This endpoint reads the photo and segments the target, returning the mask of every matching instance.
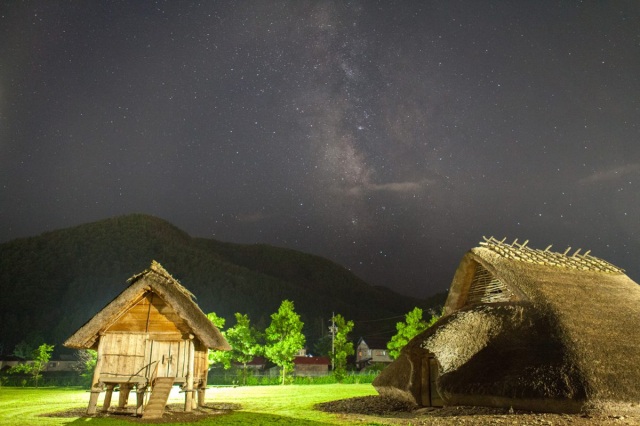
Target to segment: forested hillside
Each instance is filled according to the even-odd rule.
[[[191,237],[166,221],[146,215],[129,215],[52,232],[35,237],[15,240],[0,245],[0,343],[6,356],[19,341],[35,342],[39,340],[58,345],[126,287],[128,278],[149,267],[151,260],[156,260],[197,297],[197,302],[205,313],[213,311],[231,321],[235,312],[247,313],[258,327],[265,327],[283,299],[292,299],[305,324],[305,332],[310,343],[326,330],[333,311],[357,322],[353,335],[391,335],[398,315],[403,315],[414,307],[430,308],[442,302],[442,295],[427,301],[410,298],[379,287],[370,286],[342,267],[324,258],[291,250],[262,245],[241,245]]]

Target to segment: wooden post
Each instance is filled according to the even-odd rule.
[[[116,384],[107,384],[106,387],[106,391],[105,398],[103,404],[103,411],[108,411],[109,408],[111,404],[112,395],[115,385]]]
[[[198,390],[198,404],[201,408],[205,406],[205,394],[207,385],[208,373],[208,369],[205,368],[201,373],[202,374],[202,378],[199,385]],[[205,360],[205,364],[206,366],[206,362]]]
[[[118,408],[122,409],[126,408],[131,388],[132,387],[130,383],[121,383],[120,386],[119,403]]]
[[[96,409],[98,397],[101,392],[101,390],[94,389],[92,388],[90,392],[91,392],[88,409],[87,410],[87,414],[92,415],[96,413]]]
[[[140,386],[139,383],[136,387],[136,407],[135,414],[138,415],[142,415],[143,413],[144,402],[144,398],[147,387],[145,386]]]
[[[87,414],[92,415],[96,413],[97,402],[99,395],[102,391],[102,385],[100,382],[100,375],[102,367],[103,361],[103,336],[102,334],[99,336],[99,340],[97,352],[97,359],[92,380],[91,393]]]
[[[197,390],[198,404],[199,407],[204,407],[205,405],[205,397],[206,385],[200,385]]]
[[[185,397],[185,405],[184,412],[191,412],[193,408],[193,399],[194,373],[195,351],[193,340],[194,336],[190,334],[189,337],[189,347],[188,368]]]

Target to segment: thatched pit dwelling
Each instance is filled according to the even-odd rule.
[[[640,402],[640,287],[618,268],[588,254],[571,254],[531,249],[516,242],[509,244],[490,238],[464,256],[454,276],[442,318],[430,328],[409,342],[400,355],[373,383],[380,395],[403,399],[424,406],[454,405],[489,406],[538,411],[571,413],[590,410],[637,409]]]
[[[182,385],[185,395],[185,411],[190,411],[198,404],[203,405],[208,369],[208,349],[229,350],[229,345],[218,329],[211,323],[193,300],[193,295],[176,280],[155,260],[148,269],[128,280],[129,286],[68,339],[63,346],[78,349],[92,349],[97,351],[98,356],[92,383],[88,414],[95,413],[99,393],[106,391],[103,409],[109,408],[114,387],[119,386],[120,394],[119,407],[123,408],[126,404],[130,391],[135,387],[137,394],[136,413],[148,417],[161,417],[173,383]],[[144,407],[145,393],[148,397],[148,403]],[[192,397],[196,391],[198,396],[197,401]]]

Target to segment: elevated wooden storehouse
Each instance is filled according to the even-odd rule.
[[[529,248],[526,243],[506,243],[490,237],[464,256],[455,274],[445,306],[444,315],[437,323],[408,343],[396,360],[375,379],[374,385],[380,394],[402,399],[421,405],[463,405],[488,406],[538,411],[561,412],[637,410],[640,400],[640,289],[619,267],[580,251],[559,253]]]
[[[99,393],[106,391],[103,409],[109,408],[114,387],[119,385],[120,393],[119,407],[125,407],[131,389],[135,388],[137,393],[136,413],[149,417],[158,417],[162,415],[172,384],[180,384],[185,392],[185,411],[189,411],[197,405],[193,396],[197,391],[199,405],[203,405],[208,371],[208,349],[229,350],[230,346],[220,332],[207,318],[194,301],[194,296],[176,280],[158,263],[153,261],[150,268],[128,279],[129,286],[68,339],[63,346],[78,349],[92,349],[97,351],[98,356],[93,378],[88,413],[95,413]],[[145,406],[145,394],[150,396]]]

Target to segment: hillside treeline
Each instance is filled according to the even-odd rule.
[[[35,347],[42,342],[54,343],[58,349],[65,339],[122,291],[127,285],[127,278],[148,268],[152,260],[156,260],[197,297],[197,302],[204,312],[213,311],[230,320],[235,312],[244,312],[250,315],[258,327],[264,327],[283,299],[293,300],[305,324],[305,335],[314,340],[327,332],[328,321],[334,311],[359,321],[353,336],[394,334],[397,317],[417,306],[428,309],[443,303],[443,294],[426,301],[401,295],[388,289],[369,285],[344,268],[324,258],[292,250],[263,245],[242,245],[192,237],[166,221],[146,215],[129,215],[47,233],[34,237],[14,240],[0,245],[0,348],[6,356],[20,341],[26,341]]]

